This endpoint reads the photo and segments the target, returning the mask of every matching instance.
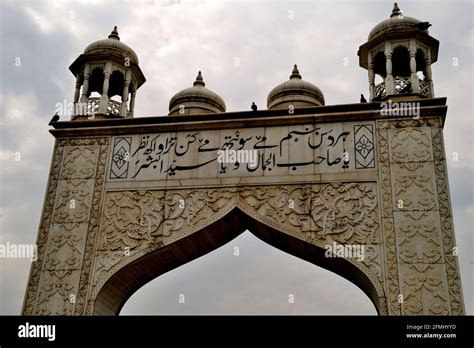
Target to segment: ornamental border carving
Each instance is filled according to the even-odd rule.
[[[390,308],[390,314],[394,314],[401,315],[401,310],[400,305],[397,298],[400,292],[398,262],[396,251],[396,239],[393,212],[391,176],[388,138],[387,129],[392,125],[386,121],[380,121],[377,125],[377,134],[379,166],[379,182],[382,210],[382,237],[385,241],[385,256],[386,254],[385,270],[387,278],[387,301]]]
[[[442,136],[442,128],[432,128],[432,142],[436,182],[442,236],[448,285],[448,290],[450,299],[451,315],[463,315],[465,312],[461,285],[461,281],[459,277],[459,266],[457,256],[453,255],[453,249],[456,245],[452,218],[450,211],[450,207],[449,187],[447,177],[446,162],[444,158],[444,146]]]
[[[93,251],[99,226],[100,212],[101,200],[103,199],[103,195],[105,179],[105,172],[107,163],[108,145],[109,138],[97,141],[100,146],[97,169],[95,184],[92,200],[92,207],[97,207],[92,209],[91,208],[89,224],[84,253],[82,269],[77,296],[77,303],[75,309],[75,314],[83,314],[85,309],[86,299],[89,289],[89,283],[91,276],[91,269],[93,262]]]
[[[218,189],[197,189],[190,194],[198,196],[204,194],[205,201],[210,195],[206,195],[209,190],[221,197],[225,197],[225,202],[211,214],[205,219],[198,219],[196,224],[193,219],[186,224],[178,224],[179,228],[170,235],[159,233],[162,239],[143,249],[138,248],[128,256],[119,255],[117,260],[105,267],[105,273],[100,274],[100,280],[94,275],[103,265],[96,259],[102,251],[98,249],[99,241],[97,241],[96,247],[93,252],[95,259],[93,269],[88,275],[90,285],[92,290],[87,300],[87,306],[85,311],[87,315],[93,314],[95,301],[101,288],[117,271],[131,262],[164,246],[198,231],[221,219],[231,211],[236,208],[258,221],[279,231],[317,246],[323,249],[325,245],[324,240],[319,241],[311,237],[311,231],[303,231],[296,228],[289,228],[290,213],[285,215],[285,222],[279,223],[270,217],[261,215],[245,201],[242,195],[247,190],[253,191],[251,185],[237,188],[233,187]],[[379,302],[378,312],[382,315],[387,315],[388,311],[385,296],[383,270],[377,276],[371,268],[363,262],[355,259],[344,258],[365,274],[375,288]],[[272,195],[267,191],[273,191],[278,193],[291,192],[298,190],[309,193],[307,201],[311,200],[312,191],[311,187],[316,184],[307,185],[282,185],[257,187],[258,190],[263,190],[264,203]],[[181,194],[187,190],[152,190],[141,193],[138,197],[144,197],[146,192],[163,192],[152,195],[158,197],[170,197],[174,195],[185,198],[190,196]],[[114,248],[103,252],[111,254],[120,252],[121,245],[115,244]],[[141,191],[110,191],[109,194],[133,192],[143,192]],[[377,259],[380,264],[382,256],[376,251],[373,260]],[[367,236],[367,245],[371,245],[373,236]],[[351,183],[341,183],[342,187],[353,187]],[[321,187],[334,185],[338,184],[318,183]],[[101,216],[105,216],[106,203],[103,205]],[[164,200],[167,202],[164,207],[160,207],[160,212],[167,209],[168,200]],[[380,243],[380,236],[374,239],[376,243]],[[109,226],[110,222],[103,221],[100,223]],[[310,207],[307,205],[308,210],[307,215],[310,219],[309,211]],[[378,207],[376,195],[374,196],[375,202]],[[380,244],[373,244],[374,248]],[[206,201],[205,205],[211,205]],[[170,222],[174,224],[175,220]],[[167,222],[163,219],[163,223]]]
[[[39,291],[39,284],[44,260],[46,253],[48,234],[49,229],[52,222],[56,191],[59,181],[63,151],[63,147],[56,141],[47,187],[47,191],[37,239],[38,251],[38,259],[32,265],[29,277],[27,290],[23,307],[23,311],[24,315],[31,315],[35,314],[36,299]]]

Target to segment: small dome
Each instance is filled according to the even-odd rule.
[[[107,39],[99,40],[92,43],[86,47],[83,54],[104,54],[108,55],[113,52],[117,52],[119,54],[124,58],[129,58],[133,62],[137,64],[139,63],[137,54],[128,46],[122,42],[120,40],[117,30],[117,26],[115,26],[113,30]]]
[[[403,15],[398,6],[396,2],[394,5],[391,16],[387,19],[381,22],[374,27],[369,34],[368,40],[371,40],[380,35],[391,32],[396,31],[411,30],[415,29],[415,25],[422,22],[415,18]],[[428,29],[420,30],[428,35]]]
[[[299,72],[296,63],[289,79],[289,80],[279,85],[272,89],[267,98],[267,109],[286,108],[291,105],[295,107],[318,106],[325,105],[324,97],[322,91],[316,86],[308,82],[303,80]]]
[[[183,90],[174,95],[169,102],[169,115],[194,114],[225,112],[226,108],[225,103],[219,95],[205,87],[205,84],[202,77],[201,71],[200,70],[192,87]]]

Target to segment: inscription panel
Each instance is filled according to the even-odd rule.
[[[187,179],[198,178],[258,177],[265,176],[314,175],[366,171],[375,170],[375,158],[374,125],[371,121],[364,123],[331,123],[294,126],[196,131],[188,132],[162,133],[113,137],[107,178],[109,182]]]

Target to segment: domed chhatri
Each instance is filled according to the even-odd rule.
[[[378,36],[384,34],[391,32],[399,32],[405,30],[411,30],[417,26],[420,26],[421,21],[415,18],[403,15],[397,3],[395,3],[391,14],[389,18],[381,22],[374,27],[369,34],[368,39],[369,40],[373,39]],[[427,34],[428,34],[428,29],[421,28],[423,29],[417,28]]]
[[[172,97],[169,103],[169,115],[177,115],[196,114],[225,112],[226,108],[225,102],[219,95],[207,88],[205,86],[201,72],[200,70],[193,84],[193,87],[187,88],[179,92]]]
[[[267,109],[275,109],[288,108],[289,106],[298,107],[320,106],[325,105],[324,95],[320,89],[313,84],[303,80],[300,74],[296,64],[288,80],[272,89],[267,98]]]
[[[434,98],[434,89],[431,70],[431,64],[437,61],[439,41],[429,35],[428,28],[432,25],[427,22],[423,22],[415,18],[403,15],[397,3],[395,3],[390,17],[376,25],[369,34],[367,42],[360,46],[358,53],[360,66],[368,70],[369,78],[370,100],[381,100],[396,95],[409,95],[414,98]],[[383,81],[375,86],[375,75],[382,77]]]
[[[136,91],[146,80],[139,66],[139,61],[136,53],[128,46],[121,42],[118,33],[116,25],[108,38],[96,41],[87,46],[83,53],[70,65],[70,70],[76,78],[76,87],[74,97],[74,110],[72,118],[83,120],[91,118],[126,117],[133,117]]]
[[[135,63],[139,65],[138,55],[129,46],[120,41],[116,25],[108,38],[96,41],[87,46],[85,50],[84,49],[84,54],[97,54],[108,53],[106,54],[115,53],[120,55],[124,58],[128,58]]]

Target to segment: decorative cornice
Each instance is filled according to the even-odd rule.
[[[127,134],[138,134],[158,132],[221,129],[252,127],[312,124],[328,122],[380,120],[411,119],[406,117],[391,117],[382,115],[380,103],[360,103],[315,107],[295,108],[293,114],[289,114],[287,109],[277,110],[267,110],[243,112],[232,112],[183,116],[176,115],[172,117],[165,116],[157,117],[143,117],[120,119],[99,119],[93,120],[56,122],[50,132],[56,137],[97,136]],[[443,127],[447,111],[446,98],[435,98],[415,100],[420,103],[420,118],[435,117],[441,117],[441,123]]]

